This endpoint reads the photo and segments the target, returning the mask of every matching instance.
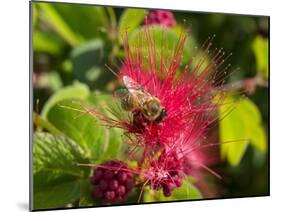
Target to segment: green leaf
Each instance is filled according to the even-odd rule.
[[[34,209],[42,209],[59,207],[63,207],[79,199],[82,182],[88,179],[90,172],[89,168],[77,166],[77,163],[89,163],[89,160],[85,157],[86,155],[82,148],[75,142],[63,135],[54,135],[47,133],[38,132],[34,134],[33,141],[33,169],[34,177],[33,175],[34,203]]]
[[[178,38],[176,39],[178,39],[182,36],[186,35],[187,36],[186,41],[184,45],[182,61],[185,64],[189,63],[187,62],[191,59],[192,53],[193,55],[196,50],[202,57],[203,52],[195,48],[199,46],[198,45],[197,42],[192,33],[185,31],[187,30],[180,25],[177,25],[170,30],[174,31],[177,34]],[[197,63],[199,56],[198,56],[194,58],[194,60],[191,65],[193,69]]]
[[[37,113],[33,113],[33,122],[34,124],[37,128],[36,130],[38,131],[38,127],[41,131],[41,129],[46,130],[51,133],[55,135],[59,135],[62,134],[58,129],[45,119],[38,114]]]
[[[106,150],[108,146],[109,138],[109,133],[107,129],[101,126],[100,122],[99,122],[92,116],[88,114],[83,114],[83,112],[75,111],[75,109],[85,111],[81,105],[87,105],[89,106],[87,102],[74,103],[70,100],[64,100],[53,106],[50,110],[47,115],[48,120],[61,131],[69,137],[78,143],[85,151],[87,156],[93,160],[97,160],[101,159]]]
[[[72,46],[74,46],[78,44],[82,41],[80,37],[70,28],[67,22],[65,22],[61,15],[58,13],[54,7],[54,4],[39,2],[41,3],[37,3],[39,6],[43,14],[44,20],[48,22],[59,35],[67,42]]]
[[[38,18],[38,9],[36,5],[36,4],[33,3],[31,6],[32,8],[32,22],[34,30],[36,27],[37,22]]]
[[[48,209],[61,207],[65,207],[70,204],[79,199],[80,195],[80,182],[77,178],[70,175],[58,174],[53,172],[49,171],[41,171],[36,173],[33,178],[34,180],[33,189],[34,187],[33,205],[33,209]]]
[[[78,177],[83,177],[85,173],[85,170],[78,166],[77,167],[77,163],[83,163],[88,162],[85,152],[77,143],[63,135],[53,135],[48,133],[38,132],[33,135],[33,158],[34,156],[33,171],[35,172],[44,171],[48,171],[52,172],[72,175]]]
[[[79,206],[81,207],[92,206],[96,204],[94,200],[93,199],[91,192],[91,189],[92,185],[90,184],[90,180],[88,179],[86,179],[81,182],[81,195],[79,201]]]
[[[125,36],[127,32],[128,36],[143,22],[144,18],[147,13],[147,10],[141,9],[126,9],[122,14],[120,18],[119,25],[119,39],[120,43],[123,43],[124,36]]]
[[[178,27],[169,29],[163,28],[162,26],[158,26],[154,25],[156,26],[138,28],[134,31],[133,31],[129,37],[129,44],[131,47],[132,55],[136,54],[134,47],[136,47],[143,57],[143,65],[149,67],[148,59],[147,58],[150,54],[151,47],[155,52],[157,69],[160,70],[161,58],[163,62],[164,61],[167,68],[174,60],[172,52],[178,48],[179,41],[186,32],[181,28]],[[204,52],[199,50],[196,55],[192,55],[194,52],[196,46],[196,42],[193,36],[190,33],[182,47],[183,50],[180,65],[184,66],[190,61],[192,56],[195,56],[191,62],[191,68],[194,69],[198,64],[201,59],[206,56],[206,58],[203,63],[198,69],[198,74],[211,62]],[[149,40],[146,34],[147,29],[153,41],[153,43]]]
[[[63,48],[63,44],[61,40],[57,38],[54,34],[45,32],[40,32],[42,31],[35,30],[33,36],[33,45],[34,51],[39,52],[49,53],[49,54],[57,56],[58,55],[62,53]]]
[[[105,131],[99,124],[95,118],[88,114],[83,114],[83,112],[76,111],[75,109],[79,110],[84,111],[81,105],[87,105],[87,102],[74,103],[70,100],[63,100],[57,104],[52,107],[48,113],[47,117],[50,122],[69,137],[76,141],[80,145],[81,145],[86,152],[88,157],[94,156],[92,157],[98,158],[103,151],[102,150],[104,145],[104,141],[103,136],[105,136],[106,138]]]
[[[66,4],[52,3],[54,10],[58,13],[65,23],[67,23],[70,29],[83,41],[99,37],[103,37],[108,36],[108,33],[105,33],[108,27],[109,23],[104,7],[101,6],[91,5]]]
[[[183,48],[182,60],[182,64],[186,65],[190,62],[191,69],[193,70],[197,67],[197,73],[201,73],[210,63],[211,61],[209,57],[208,52],[204,51],[204,49],[198,49],[198,45],[196,40],[193,34],[191,33],[186,32],[186,31],[182,26],[178,25],[176,25],[172,30],[176,32],[178,36],[178,39],[187,33],[187,36],[186,41]],[[203,62],[202,58],[206,58],[200,67],[198,65],[202,60]]]
[[[120,152],[122,141],[122,137],[123,133],[121,129],[119,129],[113,128],[109,130],[109,142],[108,142],[106,150],[102,158],[104,160],[110,160],[114,158],[119,159],[121,152]]]
[[[124,145],[122,136],[123,136],[123,130],[122,130],[118,128],[109,128],[111,129],[106,129],[105,133],[109,134],[109,139],[105,142],[106,148],[105,146],[106,151],[101,159],[104,160],[110,160],[114,158],[117,159],[124,159],[120,157],[124,156],[124,154],[122,155],[121,147]],[[107,103],[107,107],[103,107],[101,110],[101,114],[102,113],[108,117],[113,119],[117,119],[116,118],[110,111],[116,111],[118,112],[120,116],[126,116],[128,115],[126,111],[121,110],[121,105],[117,103],[111,104],[112,100],[112,96],[110,95],[103,95],[102,93],[98,94],[98,93],[95,95],[90,95],[88,100],[94,105],[101,105]]]
[[[48,86],[52,91],[56,91],[63,87],[63,85],[62,81],[58,72],[52,71],[53,72],[48,72],[47,76],[48,78]]]
[[[265,152],[267,148],[267,143],[265,133],[262,124],[261,115],[257,107],[253,102],[248,99],[235,100],[233,97],[228,97],[225,102],[221,107],[219,111],[220,120],[220,139],[222,143],[221,148],[221,154],[222,158],[226,158],[232,166],[238,165],[242,158],[245,152],[249,142],[256,148],[263,152]],[[227,114],[233,105],[236,104],[234,110]],[[234,141],[229,143],[225,143],[223,142]]]
[[[268,79],[268,68],[269,64],[268,63],[268,56],[269,52],[268,47],[268,39],[266,39],[261,36],[257,36],[254,40],[252,46],[255,56],[256,60],[257,72],[262,75],[265,79]]]
[[[150,54],[150,49],[154,47],[152,45],[154,45],[155,49],[156,62],[159,67],[160,65],[161,59],[165,61],[166,65],[169,65],[172,59],[171,56],[172,49],[176,48],[177,42],[179,38],[178,34],[174,31],[171,29],[167,29],[160,26],[153,26],[149,27],[144,27],[138,28],[132,32],[128,39],[129,39],[129,45],[131,49],[132,54],[134,55],[138,52],[135,52],[136,49],[140,52],[143,57],[143,65],[149,67],[148,59],[147,58]],[[153,40],[153,44],[152,44],[150,40],[147,36],[147,30],[148,30],[152,40]],[[165,51],[163,50],[167,49],[171,50],[171,51]]]
[[[47,101],[42,110],[42,116],[44,119],[47,115],[51,107],[55,105],[58,102],[65,99],[85,99],[89,97],[90,92],[89,88],[85,85],[81,83],[77,82],[74,82],[74,84],[70,86],[67,86],[59,90],[51,96],[49,100]]]
[[[87,83],[92,84],[99,79],[102,71],[101,67],[104,65],[104,61],[103,54],[104,44],[102,40],[100,39],[94,39],[74,49],[71,53],[71,58],[73,66],[73,71],[75,76],[79,81]]]
[[[172,191],[172,195],[169,197],[165,197],[162,190],[158,191],[155,191],[149,188],[146,189],[144,195],[144,202],[151,202],[168,201],[187,200],[201,199],[202,197],[202,195],[198,189],[192,184],[185,179],[183,182],[183,185],[179,188],[177,188]]]

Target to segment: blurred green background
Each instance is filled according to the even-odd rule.
[[[93,92],[112,93],[119,85],[115,76],[107,70],[104,64],[109,64],[116,72],[124,56],[122,37],[127,26],[128,28],[129,42],[133,42],[137,34],[141,32],[145,15],[149,13],[149,9],[134,9],[59,3],[46,3],[32,2],[33,21],[33,72],[32,77],[33,89],[34,122],[37,126],[34,140],[43,145],[40,141],[41,137],[36,134],[41,131],[50,133],[48,140],[52,140],[52,134],[62,134],[81,146],[81,151],[85,151],[88,159],[82,157],[81,161],[100,161],[114,157],[117,153],[110,150],[115,147],[110,145],[120,146],[120,141],[113,141],[119,132],[115,132],[109,136],[109,148],[103,146],[98,142],[94,144],[104,150],[104,156],[94,154],[98,153],[88,149],[94,139],[102,139],[104,131],[99,129],[99,138],[94,135],[89,136],[91,129],[98,128],[92,120],[83,120],[83,128],[79,128],[78,124],[67,118],[67,114],[54,106],[57,102],[71,98],[76,98],[90,102],[95,105],[104,100],[94,98]],[[246,93],[247,99],[238,100],[236,109],[219,124],[218,134],[219,132],[221,142],[233,139],[249,139],[249,142],[221,145],[220,149],[222,161],[213,168],[219,171],[223,177],[223,181],[218,181],[209,176],[205,179],[212,185],[211,194],[205,194],[204,197],[235,197],[265,195],[269,194],[268,140],[269,124],[269,86],[256,86],[253,92]],[[231,69],[240,68],[228,77],[225,83],[232,83],[257,76],[264,81],[268,81],[268,60],[269,18],[265,17],[207,13],[173,11],[177,23],[175,27],[166,30],[171,43],[175,42],[183,29],[189,29],[190,35],[185,47],[183,62],[187,62],[190,58],[195,46],[201,46],[208,37],[215,34],[214,47],[223,47],[226,52],[233,54],[228,61],[233,65]],[[57,185],[59,177],[54,180],[50,180],[51,184],[47,182],[41,182],[48,167],[52,162],[43,159],[35,163],[34,169],[35,179],[35,190],[38,194],[35,198],[47,198],[43,195],[55,195],[47,189]],[[80,206],[84,206],[81,202],[81,192],[57,202],[55,197],[48,202],[37,201],[35,207],[60,207],[76,201],[80,198]],[[85,186],[82,182],[83,176],[89,176],[88,170],[83,169],[77,190],[81,191]],[[74,128],[89,138],[84,139],[76,135]],[[36,148],[43,148],[35,144],[34,156],[42,156]],[[57,186],[57,195],[65,195]],[[64,127],[65,122],[76,127]],[[71,163],[71,158],[64,163]],[[77,150],[77,155],[83,154]],[[87,131],[84,126],[89,126]],[[67,185],[63,189],[67,191]],[[64,146],[63,150],[69,148]],[[156,26],[155,31],[159,30]]]

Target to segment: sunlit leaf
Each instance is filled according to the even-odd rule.
[[[51,133],[55,135],[58,135],[62,133],[54,126],[44,118],[39,115],[40,114],[34,113],[33,114],[33,123],[36,127],[37,129],[35,130],[41,129],[39,130],[43,129],[41,130],[46,130]]]
[[[63,45],[62,41],[55,36],[54,34],[50,33],[43,32],[36,30],[33,34],[33,47],[35,52],[42,52],[57,56],[58,55],[62,52],[64,46]]]
[[[77,82],[76,81],[73,85],[67,86],[59,90],[50,97],[50,98],[45,104],[42,110],[42,116],[46,118],[47,114],[52,106],[53,106],[58,102],[64,99],[85,99],[89,97],[90,92],[89,88],[85,85],[81,83]]]
[[[129,35],[142,23],[144,19],[147,12],[147,10],[143,9],[126,9],[122,14],[120,18],[119,25],[119,40],[122,44],[123,43],[124,35],[125,37],[126,33]]]
[[[191,32],[186,31],[186,30],[183,26],[179,25],[176,25],[170,30],[176,33],[178,37],[177,39],[179,39],[181,37],[186,35],[187,36],[183,51],[182,60],[185,65],[191,58],[192,54],[194,54],[196,52],[201,51],[195,48],[198,47],[197,42],[194,36]],[[196,63],[197,62],[199,57],[196,57],[194,62],[190,65],[192,65],[192,68],[194,68]],[[197,55],[192,55],[195,56]],[[198,52],[200,53],[202,52]],[[202,54],[201,55],[202,57]]]
[[[73,109],[84,110],[80,104],[87,104],[84,102],[78,103],[73,103],[72,100],[64,100],[53,106],[50,110],[47,115],[48,120],[57,128],[79,144],[83,148],[89,158],[93,159],[100,159],[106,149],[107,144],[109,137],[109,133],[105,133],[105,128],[101,126],[95,118],[88,114],[83,114],[83,112],[76,111]]]
[[[34,159],[33,168],[34,172],[44,171],[48,171],[53,172],[64,174],[69,174],[74,176],[81,177],[84,175],[84,170],[77,166],[77,163],[82,163],[87,161],[85,152],[77,143],[63,135],[53,135],[48,133],[38,132],[33,135],[33,153]]]
[[[202,195],[198,189],[192,184],[186,180],[185,181],[184,179],[183,184],[180,188],[177,188],[172,191],[172,195],[169,197],[165,197],[162,190],[156,191],[154,191],[149,188],[148,187],[145,191],[144,198],[144,202],[151,202],[168,201],[187,200],[201,199],[202,197]]]
[[[143,57],[143,65],[149,66],[147,57],[151,54],[150,50],[153,50],[153,54],[155,54],[156,64],[157,62],[157,68],[160,69],[161,59],[167,67],[174,61],[174,55],[172,52],[179,48],[179,42],[186,33],[182,28],[174,28],[170,29],[164,28],[160,26],[155,25],[150,27],[141,27],[132,32],[129,38],[129,45],[134,56],[136,47]],[[180,59],[181,61],[180,65],[183,67],[189,63],[191,69],[195,68],[203,57],[205,57],[205,59],[200,67],[198,65],[198,73],[200,73],[210,62],[207,55],[202,50],[198,50],[196,55],[195,53],[196,42],[194,38],[191,34],[187,34],[186,42],[182,44],[181,43],[183,51]],[[147,34],[147,31],[153,42],[152,44]],[[194,57],[192,60],[192,56]]]
[[[85,153],[81,147],[75,142],[63,135],[54,135],[47,133],[37,133],[34,134],[33,141],[33,170],[34,174],[33,179],[34,196],[33,200],[35,209],[63,207],[79,199],[80,195],[81,185],[82,181],[88,180],[89,173],[90,173],[88,168],[78,166],[77,163],[89,163]]]
[[[268,39],[264,38],[260,36],[257,36],[253,42],[252,47],[255,55],[257,68],[257,72],[267,79],[268,79],[268,66],[269,68],[268,59],[269,50],[268,47]]]
[[[226,102],[220,109],[219,114],[222,119],[220,122],[220,139],[222,143],[221,146],[221,154],[222,158],[226,158],[230,164],[234,166],[238,165],[244,154],[249,143],[261,151],[265,152],[267,148],[267,143],[265,133],[262,124],[261,116],[259,111],[255,104],[248,99],[237,100],[233,98],[229,97],[225,102]],[[234,110],[228,113],[230,108],[230,104],[235,104]],[[226,144],[229,141],[234,141]]]
[[[38,9],[36,5],[37,4],[32,4],[32,20],[33,28],[35,29],[37,23],[38,17]]]
[[[86,101],[77,103],[70,100],[64,100],[51,108],[47,116],[48,120],[57,128],[82,146],[85,151],[88,157],[95,161],[96,160],[100,161],[106,159],[111,159],[116,157],[119,151],[121,140],[120,134],[115,134],[119,132],[102,126],[100,121],[99,121],[93,116],[89,114],[83,114],[83,111],[85,111],[85,107],[90,108],[100,108],[100,113],[102,110],[102,101],[97,101],[97,105],[93,105]],[[82,112],[74,110],[76,109],[82,111]]]
[[[107,144],[106,150],[102,158],[104,160],[110,160],[113,158],[119,158],[121,153],[120,150],[122,142],[122,137],[123,133],[122,130],[118,129],[113,129],[113,128],[109,130],[109,141]]]
[[[141,56],[143,56],[143,65],[149,66],[148,57],[151,53],[151,49],[153,49],[157,65],[160,67],[161,60],[165,62],[168,67],[173,58],[171,58],[173,49],[175,49],[177,45],[179,38],[178,34],[174,30],[164,28],[160,26],[152,26],[150,27],[144,27],[138,28],[132,32],[128,39],[129,39],[129,46],[130,44],[132,54],[134,55],[136,54],[136,50],[141,53]],[[149,32],[149,36],[151,36],[153,42],[152,44],[147,32]]]
[[[71,30],[79,37],[83,40],[86,41],[86,40],[98,37],[104,37],[108,35],[105,31],[108,27],[109,22],[106,15],[105,8],[101,6],[87,5],[79,4],[81,5],[75,5],[75,10],[73,5],[69,4],[62,4],[56,3],[58,4],[52,4],[55,10],[68,25]]]
[[[41,3],[37,3],[43,13],[44,18],[62,38],[72,46],[74,46],[81,42],[81,38],[69,27],[68,23],[64,21],[60,14],[56,11],[53,4],[45,3],[39,2]]]

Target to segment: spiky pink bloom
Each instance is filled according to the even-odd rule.
[[[168,28],[173,27],[176,23],[175,19],[172,12],[171,12],[164,10],[152,10],[154,11],[150,11],[145,21],[145,25],[152,25],[156,24],[157,25],[161,25]]]
[[[207,42],[202,46],[203,55],[195,66],[188,65],[182,66],[181,61],[185,42],[188,41],[188,35],[181,36],[174,49],[170,50],[171,55],[166,55],[156,49],[152,36],[147,28],[145,37],[149,45],[145,50],[136,46],[129,46],[127,37],[125,40],[125,59],[118,75],[121,81],[124,76],[130,77],[137,83],[147,92],[160,100],[167,112],[166,116],[159,122],[148,120],[140,113],[128,112],[130,116],[123,116],[113,111],[116,118],[112,118],[93,112],[96,116],[105,122],[107,126],[122,128],[128,138],[129,143],[133,146],[129,156],[134,157],[134,153],[138,151],[142,152],[143,157],[139,159],[139,165],[140,175],[144,178],[145,184],[149,184],[151,188],[157,190],[162,188],[165,196],[169,196],[174,188],[181,186],[182,177],[191,173],[194,168],[203,168],[213,173],[206,165],[204,158],[200,153],[200,149],[211,145],[206,142],[206,134],[217,119],[216,113],[219,106],[225,97],[223,94],[219,95],[214,91],[214,87],[221,85],[223,77],[218,70],[224,62],[224,52],[220,49],[216,49],[210,53],[210,48],[212,44],[212,38],[209,38]],[[196,50],[191,59],[197,56]],[[207,56],[210,63],[206,64]]]
[[[204,136],[208,130],[210,124],[216,120],[216,113],[219,103],[223,100],[223,96],[215,101],[216,96],[213,90],[215,82],[214,78],[210,78],[210,73],[214,72],[215,67],[219,67],[223,61],[223,52],[217,49],[211,56],[211,62],[203,67],[205,61],[211,45],[210,42],[205,50],[205,54],[199,61],[194,69],[187,65],[182,68],[180,67],[184,44],[186,40],[187,36],[181,37],[176,48],[172,51],[172,55],[165,58],[155,48],[152,38],[148,31],[146,35],[151,45],[147,57],[147,61],[143,61],[144,57],[142,52],[137,48],[131,49],[127,44],[126,49],[126,58],[119,74],[121,79],[124,76],[128,76],[134,80],[144,88],[150,94],[160,99],[167,112],[167,116],[159,123],[147,121],[141,117],[135,117],[135,122],[128,122],[120,120],[121,125],[130,133],[138,134],[138,143],[155,148],[159,145],[170,151],[176,151],[179,157],[200,141],[204,140]],[[216,83],[221,83],[217,80]]]

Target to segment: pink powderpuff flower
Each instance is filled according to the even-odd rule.
[[[183,161],[184,163],[184,160],[180,160],[176,158],[176,155],[172,154],[171,153],[171,152],[168,153],[164,150],[157,159],[151,160],[147,160],[148,164],[143,165],[145,166],[144,170],[142,174],[143,175],[145,179],[145,183],[143,184],[148,184],[154,190],[158,190],[163,189],[163,194],[167,197],[171,195],[172,190],[178,187],[181,187],[182,183],[182,177],[185,175],[183,171],[184,166]]]
[[[145,21],[145,25],[161,25],[168,28],[173,27],[176,23],[176,21],[173,15],[173,13],[165,10],[152,10],[154,11],[150,11]]]
[[[140,90],[159,100],[165,109],[165,114],[160,121],[154,120],[148,120],[141,111],[128,111],[126,116],[122,115],[124,110],[117,111],[109,109],[115,117],[109,117],[98,112],[94,108],[86,111],[103,121],[106,126],[111,127],[115,127],[123,129],[126,136],[131,147],[130,156],[135,159],[134,156],[137,151],[142,152],[142,158],[138,158],[140,175],[144,178],[144,185],[150,185],[152,189],[159,190],[161,187],[165,196],[170,196],[173,189],[181,186],[182,177],[191,173],[191,170],[198,168],[203,168],[219,177],[216,173],[209,169],[204,163],[204,158],[200,152],[200,148],[209,146],[208,141],[205,136],[212,126],[217,120],[217,109],[226,97],[224,91],[218,95],[214,90],[220,87],[225,77],[224,72],[219,72],[220,68],[226,59],[225,54],[221,49],[216,49],[211,52],[212,41],[213,37],[211,37],[202,45],[203,56],[197,60],[197,64],[192,66],[190,64],[182,66],[181,61],[185,43],[188,38],[187,34],[181,35],[174,49],[170,50],[170,55],[164,54],[162,50],[157,50],[148,27],[143,39],[147,40],[149,45],[146,49],[129,45],[127,36],[125,36],[124,44],[125,56],[122,67],[118,73],[118,78],[124,82],[124,77],[131,79],[138,86]],[[197,55],[198,49],[191,58],[191,62]],[[207,57],[209,62],[206,65]]]
[[[158,151],[160,147],[169,150],[177,152],[178,156],[182,154],[186,154],[188,148],[198,145],[198,141],[203,141],[206,133],[213,122],[217,120],[216,112],[220,104],[225,99],[224,95],[217,96],[213,91],[216,84],[220,84],[222,80],[222,76],[218,74],[211,79],[210,73],[218,73],[213,71],[220,67],[224,61],[224,53],[221,49],[217,49],[211,54],[210,63],[204,66],[203,65],[208,55],[211,44],[211,37],[207,46],[205,46],[204,55],[199,61],[195,68],[191,68],[188,64],[179,72],[184,45],[188,35],[184,35],[179,39],[177,47],[173,50],[170,58],[166,58],[157,51],[148,28],[146,35],[149,45],[148,56],[144,57],[144,52],[137,47],[130,47],[125,39],[125,60],[118,77],[121,79],[125,76],[129,77],[137,83],[147,92],[160,100],[166,111],[166,116],[159,122],[146,120],[140,113],[133,113],[133,120],[120,119],[115,121],[112,126],[122,127],[129,134],[138,135],[132,140],[135,145],[142,146],[146,149],[148,147],[152,150]],[[146,57],[148,61],[143,61]]]

